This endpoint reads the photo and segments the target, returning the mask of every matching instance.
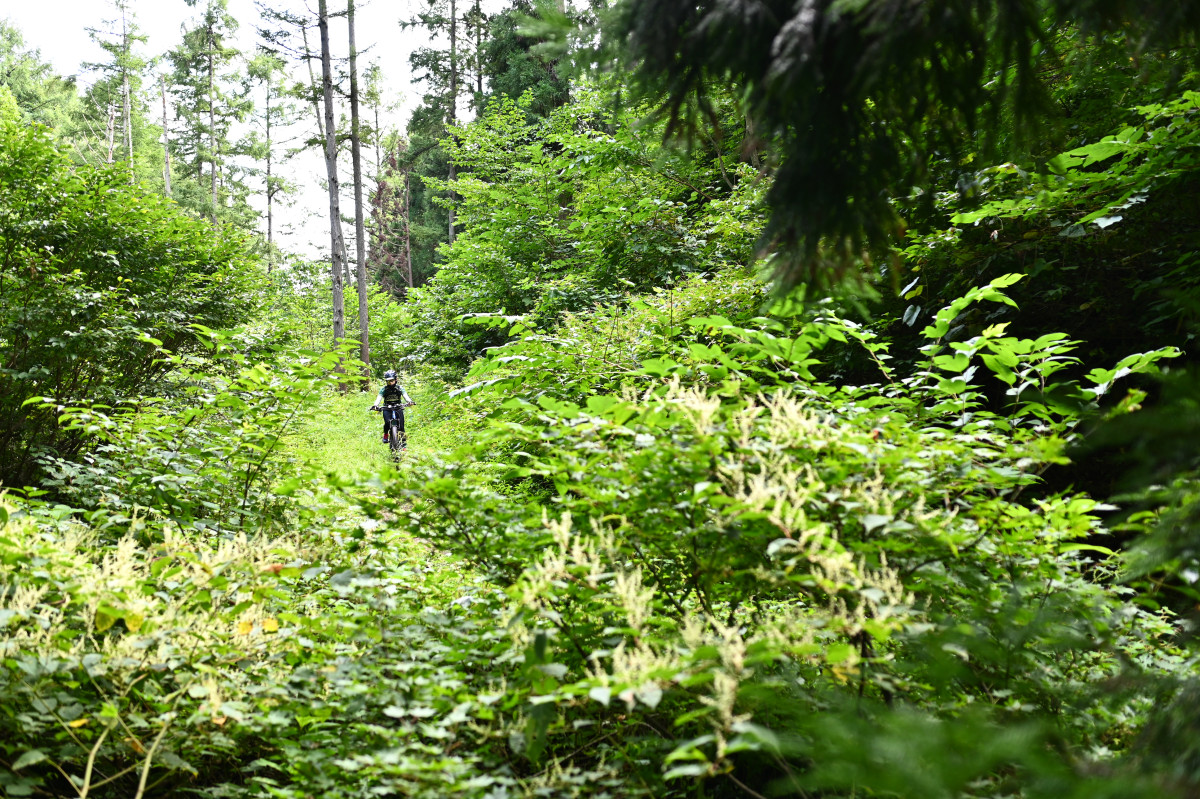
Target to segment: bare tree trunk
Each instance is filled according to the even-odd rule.
[[[456,121],[456,112],[458,88],[457,29],[456,0],[450,0],[449,24],[450,42],[450,80],[448,110],[449,123],[453,125]]]
[[[456,110],[458,91],[457,30],[456,0],[450,0],[450,12],[449,16],[450,28],[450,87],[448,107],[448,125],[450,136],[456,121]],[[455,240],[455,210],[453,205],[454,193],[451,188],[450,195],[451,203],[448,209],[448,243],[453,244]],[[456,177],[456,170],[454,160],[449,158],[448,180],[453,181]]]
[[[405,277],[409,289],[413,288],[413,278],[411,258],[410,214],[410,178],[411,166],[405,169],[404,176],[405,206]]]
[[[476,99],[475,103],[477,116],[483,112],[483,65],[482,42],[483,17],[480,0],[476,0],[474,9],[476,33],[475,49],[476,71]]]
[[[270,76],[266,83],[265,127],[266,145],[266,170],[265,183],[267,227],[267,274],[271,273],[273,266],[273,200],[274,190],[272,182],[272,153],[271,128],[271,110],[270,106],[271,94]],[[268,72],[268,76],[273,73]]]
[[[209,119],[210,127],[209,131],[210,163],[210,179],[212,210],[212,221],[215,225],[217,221],[218,193],[217,186],[217,165],[215,123],[215,70],[213,50],[215,46],[210,22],[208,31],[207,48]]]
[[[171,173],[170,144],[168,128],[168,123],[167,102],[165,90],[165,76],[160,76],[160,87],[163,111],[163,125],[164,172],[165,193],[167,197],[172,197],[171,180]]]
[[[336,135],[334,124],[333,89],[328,20],[327,0],[319,0],[318,15],[320,35],[324,116],[325,157],[327,173],[330,209],[331,264],[334,338],[336,345],[340,345],[345,336],[344,317],[343,275],[346,254],[342,232],[339,202],[339,186],[336,162],[337,158]],[[336,371],[344,373],[344,368],[339,364]]]
[[[109,102],[108,117],[106,127],[106,138],[107,150],[106,163],[110,164],[114,163],[115,141],[116,107],[115,103]]]
[[[134,182],[133,140],[131,126],[131,90],[128,75],[125,75],[123,89],[124,140],[127,163],[130,173],[130,183]]]
[[[381,132],[379,116],[379,104],[377,101],[374,106],[374,119],[375,123],[374,134],[374,142],[376,158],[376,178],[380,175],[382,171],[381,144]]]
[[[316,86],[316,81],[312,66],[312,60],[308,43],[307,32],[307,26],[301,26],[302,37],[304,48],[304,57],[308,70],[310,78],[310,87]],[[314,111],[317,121],[319,137],[323,141],[325,138],[325,128],[318,101],[314,95],[313,102]]]
[[[369,390],[370,363],[367,288],[365,226],[363,203],[363,186],[361,160],[361,145],[357,64],[357,54],[355,38],[355,0],[348,0],[347,12],[349,36],[349,51],[352,157],[354,186],[358,305],[360,341],[360,359],[363,365],[362,391]]]
[[[125,149],[131,185],[135,182],[132,125],[132,114],[131,87],[129,73],[130,43],[125,7],[121,5],[122,41],[122,52],[123,56],[122,73],[123,127]]]

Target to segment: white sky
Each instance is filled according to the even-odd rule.
[[[109,0],[0,0],[0,15],[21,30],[27,46],[34,49],[62,75],[78,75],[84,86],[89,77],[80,64],[104,61],[103,53],[90,39],[87,28],[105,28],[103,21],[117,16]],[[421,95],[421,87],[411,85],[409,56],[414,48],[430,45],[427,32],[401,29],[398,22],[414,17],[426,0],[358,0],[356,7],[356,30],[360,74],[373,59],[379,61],[385,82],[385,101],[397,105],[382,126],[402,128]],[[292,159],[289,177],[300,185],[291,208],[276,208],[276,240],[286,250],[321,259],[328,253],[328,200],[323,188],[325,170],[322,152],[314,149]],[[181,25],[198,17],[203,0],[192,9],[182,0],[131,0],[136,25],[148,39],[140,54],[151,58],[174,48],[181,41]],[[230,13],[239,21],[238,45],[244,54],[253,55],[260,16],[252,0],[229,0]],[[343,18],[331,19],[330,32],[334,57],[348,53],[346,24]],[[270,5],[303,13],[307,5],[315,18],[316,0],[270,0]],[[352,191],[343,191],[342,214],[353,217]],[[330,11],[345,9],[344,0],[329,0]],[[305,124],[315,126],[311,112],[303,118]],[[373,154],[364,153],[364,165],[374,162]],[[151,118],[157,118],[157,103],[151,102]],[[339,171],[349,176],[349,158]],[[347,233],[348,244],[353,244],[352,228]],[[316,38],[310,36],[310,45],[317,46]],[[344,190],[349,179],[342,177]]]

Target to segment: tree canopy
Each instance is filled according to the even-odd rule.
[[[791,252],[779,268],[787,284],[819,276],[822,263],[837,262],[896,243],[906,224],[896,203],[917,192],[928,198],[934,172],[970,172],[969,155],[1013,157],[1013,142],[1028,142],[1055,112],[1050,96],[1068,49],[1096,39],[1115,38],[1154,72],[1154,61],[1175,46],[1193,50],[1200,27],[1200,9],[1195,4],[1160,0],[1135,5],[1114,0],[920,0],[805,0],[801,2],[687,2],[683,0],[629,0],[617,6],[612,34],[637,71],[644,94],[658,98],[673,132],[693,133],[710,107],[714,88],[732,82],[741,96],[754,136],[769,140],[776,162],[766,240]]]

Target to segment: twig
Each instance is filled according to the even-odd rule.
[[[655,566],[649,561],[636,542],[631,540],[630,542],[635,552],[638,556],[651,572],[660,587],[665,587],[665,583]],[[666,591],[662,592],[678,612],[681,619],[687,616],[686,611],[677,600],[674,595]]]
[[[139,781],[138,789],[135,795],[134,799],[142,799],[146,788],[146,784],[154,756],[173,720],[172,718],[166,721],[156,737],[151,747],[148,751]],[[176,704],[182,696],[181,694],[176,699]]]
[[[752,789],[737,778],[730,772],[726,772],[725,776],[733,782],[745,792],[756,799],[766,799],[768,798]]]
[[[90,784],[95,765],[95,760],[99,750],[104,740],[112,729],[112,727],[106,727],[97,739],[89,754],[85,769],[82,787],[78,789],[80,799],[85,799],[91,786]]]

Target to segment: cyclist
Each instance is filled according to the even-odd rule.
[[[414,405],[415,403],[403,388],[397,384],[397,376],[395,370],[388,370],[384,374],[385,385],[380,388],[373,410],[381,406],[403,405]],[[400,410],[397,415],[401,437],[401,445],[405,444],[405,427],[403,410]],[[383,443],[388,443],[388,420],[385,414],[383,425]]]

